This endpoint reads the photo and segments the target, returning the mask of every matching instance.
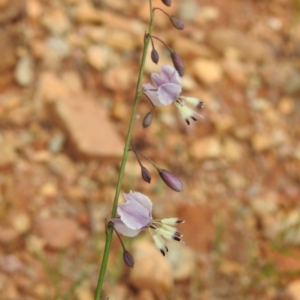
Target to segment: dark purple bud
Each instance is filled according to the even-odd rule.
[[[162,0],[163,3],[167,6],[171,6],[171,0]]]
[[[132,268],[133,268],[134,264],[134,262],[133,258],[130,253],[126,250],[124,250],[123,255],[123,259],[126,265]]]
[[[143,166],[141,166],[141,172],[143,180],[149,183],[151,182],[151,175],[149,171]]]
[[[173,190],[179,192],[183,191],[183,186],[180,180],[173,174],[163,169],[158,169],[159,174],[160,176],[167,186],[168,186]]]
[[[181,77],[184,75],[184,65],[182,60],[178,54],[174,52],[171,53],[171,58],[174,66],[177,71]]]
[[[177,18],[173,16],[170,16],[170,20],[174,27],[179,30],[183,30],[184,28],[184,23],[180,20]]]
[[[143,128],[146,128],[150,126],[152,122],[153,114],[152,110],[148,113],[147,113],[143,120]]]
[[[159,55],[155,48],[153,48],[151,52],[151,60],[156,64],[158,63],[159,59]]]

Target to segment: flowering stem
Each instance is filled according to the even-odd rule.
[[[145,35],[143,52],[142,53],[141,63],[137,81],[134,102],[131,116],[126,139],[125,144],[117,185],[111,214],[111,218],[115,218],[116,214],[121,187],[124,175],[125,168],[128,156],[128,152],[135,119],[137,107],[141,95],[140,90],[141,92],[142,79],[144,71],[146,58],[150,39],[150,35]],[[95,295],[95,300],[100,300],[101,293],[105,275],[107,265],[112,241],[113,229],[109,228],[107,231],[106,241],[102,259],[102,263],[101,268],[99,274],[98,282]],[[155,13],[152,8],[152,0],[149,0],[150,8],[150,17],[151,15],[150,23],[148,29],[148,33],[151,34],[153,30],[154,21],[154,17]]]

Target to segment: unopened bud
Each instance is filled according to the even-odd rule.
[[[126,250],[124,250],[123,255],[123,259],[126,265],[132,268],[133,268],[134,264],[134,262],[133,258],[130,253]]]
[[[179,192],[183,191],[183,186],[180,180],[173,174],[163,169],[158,169],[159,174],[160,176],[167,186],[168,186],[173,190]]]
[[[156,49],[154,47],[151,52],[151,60],[156,64],[158,63],[159,59],[159,55]]]
[[[162,0],[163,3],[167,6],[171,6],[171,0]]]
[[[143,180],[149,183],[151,182],[151,175],[149,171],[143,166],[141,168],[141,172]]]
[[[171,58],[174,66],[178,73],[181,77],[184,75],[184,65],[182,60],[178,54],[174,52],[171,52]]]
[[[150,126],[152,122],[153,114],[152,110],[148,113],[147,113],[143,120],[143,128],[146,128]]]
[[[184,28],[184,23],[180,20],[177,18],[173,16],[170,16],[170,20],[174,27],[179,30],[183,30]]]

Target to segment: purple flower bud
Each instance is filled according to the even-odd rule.
[[[179,192],[183,191],[183,186],[180,180],[173,174],[163,169],[158,169],[159,174],[162,179],[166,184],[168,186],[173,190]]]
[[[133,258],[130,253],[126,250],[124,250],[123,255],[123,259],[126,265],[132,268],[133,268],[134,264],[134,262]]]
[[[155,48],[153,48],[151,52],[151,60],[156,64],[158,63],[159,59],[159,55]]]
[[[143,180],[149,183],[151,182],[151,175],[149,171],[143,166],[141,168],[141,172]]]
[[[171,6],[171,0],[162,0],[163,3],[167,6]]]
[[[143,120],[143,128],[146,128],[150,126],[152,122],[153,115],[152,110],[148,113],[147,113]]]
[[[184,75],[184,65],[182,60],[178,54],[174,52],[171,53],[171,58],[174,66],[178,73],[181,77]]]
[[[183,30],[184,28],[184,23],[180,20],[177,18],[173,16],[170,16],[170,20],[174,27],[179,30]]]

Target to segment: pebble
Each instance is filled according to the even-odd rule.
[[[197,59],[192,63],[193,73],[199,80],[207,84],[212,84],[218,82],[222,79],[223,73],[223,71],[220,64],[216,61],[199,58],[200,59]]]
[[[298,279],[296,279],[289,283],[286,288],[287,295],[289,296],[291,300],[300,300],[300,280]]]
[[[157,250],[153,242],[145,239],[139,239],[134,242],[132,249],[131,254],[134,258],[134,268],[130,270],[128,280],[132,286],[133,286],[137,289],[148,289],[152,291],[158,298],[165,298],[173,285],[171,268],[165,257],[163,257],[159,250]]]
[[[245,151],[240,143],[234,139],[229,137],[228,137],[224,140],[223,147],[224,156],[228,161],[232,162],[239,161],[244,158],[245,152]]]
[[[92,99],[88,99],[87,95],[82,94],[76,98],[70,99],[65,98],[65,99],[51,103],[51,114],[53,118],[53,121],[65,128],[72,146],[72,151],[74,154],[88,158],[99,158],[112,159],[121,157],[123,153],[123,142],[117,133],[111,121],[109,120],[107,112],[102,108]]]
[[[97,45],[91,45],[87,50],[86,54],[87,62],[93,67],[97,70],[100,71],[105,70],[109,65],[111,61],[113,53],[112,49],[110,47]]]
[[[219,9],[213,6],[201,6],[201,9],[200,9],[197,17],[196,20],[198,24],[202,25],[202,22],[209,22],[214,21],[218,19],[220,15],[220,13]]]
[[[25,57],[27,56],[23,57],[18,61],[15,71],[15,78],[18,84],[25,87],[31,85],[34,79],[34,65],[33,61],[31,57]]]
[[[42,22],[43,25],[48,29],[51,34],[55,36],[59,36],[63,35],[69,31],[70,27],[70,23],[63,10],[61,9],[54,9],[46,12],[48,13],[43,17]]]
[[[295,102],[292,98],[288,97],[284,97],[279,100],[278,108],[279,112],[284,115],[288,115],[292,114],[292,113],[295,109]]]
[[[59,250],[60,249],[65,249],[73,245],[77,239],[80,229],[78,225],[75,221],[71,219],[63,218],[50,217],[48,218],[39,218],[36,222],[36,227],[35,231],[37,231],[40,237],[44,239],[46,245],[51,248]]]
[[[12,218],[12,225],[13,227],[18,233],[23,234],[27,233],[31,228],[32,225],[30,216],[27,213],[23,212],[25,213],[20,213],[16,215]]]
[[[166,258],[170,264],[172,269],[172,272],[173,280],[186,280],[192,277],[192,275],[195,271],[196,263],[196,256],[194,251],[187,245],[180,243],[174,241],[174,242],[169,243],[169,251],[167,255],[166,254]],[[183,239],[184,241],[184,236]]]
[[[205,137],[201,139],[199,139],[193,142],[190,149],[190,153],[192,157],[198,160],[202,160],[215,158],[219,158],[221,157],[223,152],[220,140],[216,137],[212,136],[208,136],[210,137]]]
[[[234,48],[238,50],[241,54],[244,59],[257,62],[263,61],[267,61],[273,56],[271,51],[269,47],[264,43],[244,33],[233,29],[225,28],[216,28],[218,29],[211,30],[208,36],[209,43],[217,50],[222,52],[224,54],[227,48]]]
[[[104,75],[103,82],[104,86],[113,91],[117,88],[119,92],[120,91],[126,91],[130,89],[132,89],[132,84],[133,86],[135,72],[130,67],[126,66],[115,66],[117,67],[112,67],[107,70]]]

